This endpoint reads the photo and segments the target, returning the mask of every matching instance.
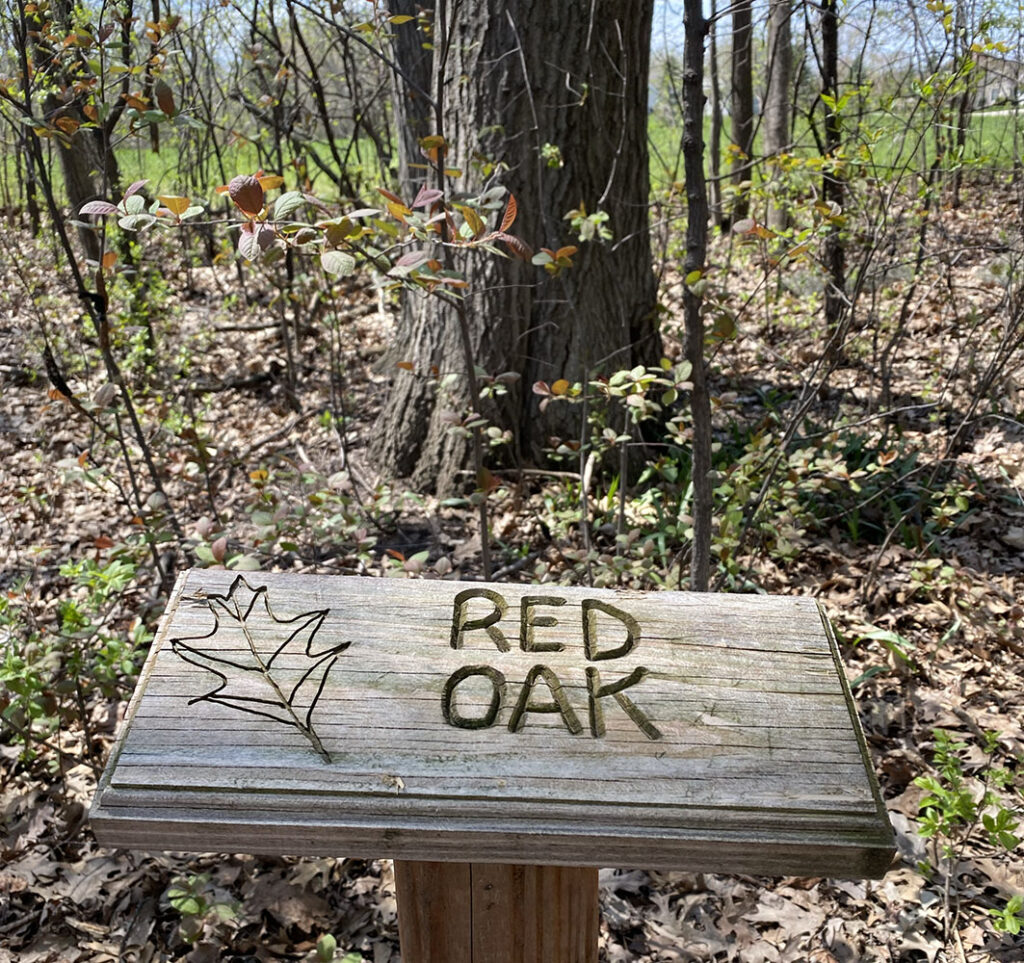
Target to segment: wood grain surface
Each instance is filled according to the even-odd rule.
[[[401,949],[404,963],[562,963],[597,963],[599,936],[598,897],[598,871],[594,867],[395,861]]]
[[[179,579],[94,803],[91,820],[101,843],[132,848],[362,856],[467,862],[615,865],[798,875],[879,876],[889,864],[894,847],[832,633],[816,602],[804,598],[594,590],[569,587],[309,576],[193,570]]]

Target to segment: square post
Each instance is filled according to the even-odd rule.
[[[598,869],[581,867],[395,860],[400,940],[403,963],[597,963],[598,955]]]

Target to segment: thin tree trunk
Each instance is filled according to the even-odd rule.
[[[845,275],[846,269],[845,248],[839,224],[834,222],[825,240],[824,260],[828,276],[825,292],[825,318],[829,339],[830,360],[834,360],[840,353],[839,330],[847,305]],[[837,215],[842,212],[845,196],[845,186],[843,176],[829,164],[838,154],[842,140],[841,124],[838,110],[825,103],[825,172],[823,178],[823,200]],[[836,103],[840,97],[838,79],[838,56],[839,0],[822,0],[822,91]]]
[[[701,311],[702,297],[688,284],[684,294],[684,313],[686,337],[686,356],[692,367],[691,407],[693,423],[692,473],[693,495],[693,541],[690,584],[693,591],[707,591],[709,583],[712,512],[711,451],[711,423],[704,354],[704,323]],[[684,276],[704,270],[707,251],[708,204],[704,173],[703,111],[703,44],[708,25],[703,17],[701,0],[686,0],[684,11],[684,165],[688,211]]]
[[[748,192],[739,186],[751,178],[750,161],[753,151],[754,122],[752,68],[752,0],[735,0],[732,10],[733,42],[731,69],[731,100],[732,142],[738,150],[733,156],[732,167],[732,182],[737,191],[732,207],[732,217],[734,221],[746,217],[749,210]]]
[[[971,70],[971,62],[972,52],[970,15],[965,0],[957,0],[954,39],[955,62],[954,69],[963,86],[962,90],[956,99],[957,117],[955,135],[956,154],[954,159],[955,165],[952,176],[952,207],[959,210],[961,204],[962,171],[963,157],[972,113],[976,82]]]
[[[709,29],[710,101],[711,116],[710,133],[710,202],[712,215],[715,225],[721,229],[724,221],[724,207],[722,201],[721,166],[721,144],[723,121],[717,45],[717,0],[711,0],[710,8]]]
[[[791,0],[771,0],[768,17],[768,76],[766,88],[764,116],[764,152],[770,162],[769,197],[767,224],[772,230],[781,231],[788,226],[787,205],[780,201],[781,179],[777,157],[789,148],[792,67]]]

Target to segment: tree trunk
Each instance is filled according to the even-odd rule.
[[[686,358],[691,362],[691,408],[693,423],[692,464],[693,502],[693,544],[691,566],[691,590],[707,591],[709,583],[712,514],[711,449],[711,418],[704,357],[704,321],[701,311],[702,297],[688,284],[684,292],[684,308],[686,339]],[[687,0],[684,9],[684,164],[687,198],[686,256],[683,269],[684,276],[704,270],[707,251],[708,204],[704,173],[703,115],[704,105],[703,80],[703,43],[707,25],[703,18],[701,0]]]
[[[835,360],[840,354],[839,327],[846,310],[847,300],[845,288],[845,249],[839,224],[834,222],[825,240],[824,260],[828,276],[825,292],[825,317],[829,340],[828,360]],[[823,200],[838,215],[843,209],[845,187],[842,175],[831,167],[830,162],[838,153],[842,139],[841,123],[838,110],[825,104],[825,173],[823,177]],[[822,91],[836,102],[839,98],[838,79],[838,0],[822,0]]]
[[[964,152],[970,125],[976,86],[976,79],[972,71],[972,54],[974,26],[964,0],[957,0],[954,34],[954,45],[955,55],[954,70],[962,85],[962,89],[956,98],[955,163],[952,177],[953,209],[961,208],[961,195]]]
[[[765,98],[764,121],[764,152],[767,157],[777,159],[771,168],[767,224],[774,231],[784,230],[788,225],[787,209],[778,196],[782,180],[777,161],[778,156],[789,148],[792,68],[791,17],[791,0],[771,0],[768,18],[768,75]]]
[[[434,36],[435,101],[443,102],[443,131],[449,148],[446,163],[465,172],[454,188],[472,195],[497,182],[517,198],[519,215],[511,231],[536,249],[580,243],[573,267],[555,278],[526,262],[466,251],[457,265],[470,282],[467,307],[475,365],[492,375],[512,371],[522,376],[499,405],[469,399],[456,310],[432,296],[406,293],[397,341],[413,372],[391,368],[393,378],[373,447],[378,463],[391,474],[410,478],[418,488],[453,491],[467,460],[467,438],[450,430],[451,413],[480,409],[497,427],[514,430],[521,455],[538,460],[551,435],[576,440],[581,434],[579,407],[556,401],[542,413],[530,386],[537,381],[587,381],[596,374],[656,361],[659,350],[655,315],[656,285],[652,270],[648,229],[647,81],[652,0],[630,4],[628,17],[614,0],[566,0],[556,5],[537,5],[524,0],[485,0],[454,6],[446,36]],[[613,241],[575,242],[564,215],[582,204],[588,214],[607,211]],[[440,389],[430,372],[455,375]],[[435,34],[448,15],[437,3]]]
[[[750,159],[753,153],[754,125],[752,67],[752,11],[751,0],[736,0],[733,5],[733,42],[731,72],[731,100],[732,142],[739,150],[733,154],[732,181],[738,192],[731,207],[734,221],[746,217],[749,209],[749,199],[746,191],[739,189],[739,185],[750,178]]]
[[[110,124],[97,127],[83,127],[61,134],[62,142],[57,152],[72,217],[76,217],[82,205],[91,199],[111,197],[119,185],[119,169],[110,141]],[[54,62],[48,69],[52,75],[51,80],[61,88],[64,100],[55,93],[47,94],[42,105],[47,118],[54,122],[64,118],[76,125],[86,124],[88,118],[84,115],[80,94],[70,99],[64,92],[73,90],[79,71],[88,73],[74,54],[65,54],[65,59],[48,57],[38,45],[34,50],[35,58],[42,63]],[[74,25],[72,5],[65,0],[59,0],[52,5],[53,22],[59,30],[70,33]],[[91,261],[99,262],[100,244],[96,230],[81,226],[77,231],[86,256]]]
[[[432,132],[433,116],[430,94],[433,79],[431,49],[424,49],[425,39],[415,20],[392,28],[392,53],[395,63],[402,67],[405,78],[392,71],[392,112],[398,134],[399,180],[404,189],[413,193],[428,179],[428,171],[423,167],[424,161],[418,142]],[[418,11],[433,12],[435,0],[388,0],[388,10],[391,15],[417,16]]]
[[[711,0],[708,34],[709,38],[710,104],[711,113],[709,162],[710,172],[710,199],[711,213],[716,227],[723,228],[725,213],[722,200],[721,161],[721,143],[723,120],[718,64],[717,32],[717,0]]]

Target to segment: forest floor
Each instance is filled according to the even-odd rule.
[[[785,550],[759,539],[738,549],[748,587],[821,599],[839,629],[846,666],[899,845],[899,861],[881,881],[717,876],[610,868],[601,872],[601,960],[618,961],[1008,961],[1024,959],[1024,933],[996,929],[994,914],[1024,890],[1024,858],[991,843],[986,826],[972,819],[943,836],[954,855],[943,862],[921,830],[922,775],[933,775],[937,728],[965,744],[954,755],[972,800],[991,787],[995,805],[1021,820],[1024,765],[1024,433],[1019,369],[1003,369],[1000,404],[968,409],[970,366],[959,362],[976,337],[949,303],[968,299],[988,322],[1006,290],[991,269],[1011,199],[993,195],[984,210],[944,212],[943,229],[969,252],[922,283],[894,371],[895,420],[868,417],[874,347],[867,329],[817,398],[817,424],[862,424],[863,431],[890,431],[883,457],[907,467],[853,516],[849,507],[813,528],[795,526]],[[86,813],[131,688],[115,679],[124,653],[97,657],[96,649],[152,627],[162,602],[160,582],[139,543],[139,526],[167,516],[159,499],[148,498],[143,520],[118,503],[128,484],[119,454],[73,406],[52,391],[41,359],[44,329],[76,395],[88,401],[104,381],[75,305],[59,285],[47,251],[8,229],[0,253],[0,527],[0,648],[6,661],[6,724],[0,742],[0,958],[26,962],[310,960],[328,958],[324,933],[336,938],[339,960],[398,961],[393,869],[387,861],[141,853],[100,848],[90,833]],[[165,277],[168,290],[151,308],[157,355],[134,390],[164,467],[190,559],[363,576],[479,577],[479,539],[470,513],[374,477],[364,454],[388,374],[375,365],[389,339],[391,319],[371,289],[353,284],[336,298],[329,317],[307,314],[292,347],[296,383],[290,388],[276,305],[250,275],[251,300],[240,298],[231,262]],[[771,421],[773,397],[784,412],[821,351],[814,318],[805,316],[807,275],[796,265],[780,283],[777,300],[715,349],[716,437],[727,442],[737,426]],[[492,495],[499,562],[512,580],[580,581],[580,531],[557,477]],[[714,256],[737,290],[756,290],[756,266],[719,240]],[[956,500],[968,501],[917,545],[898,525]],[[99,680],[89,688],[61,685],[74,646]],[[116,558],[134,558],[132,579],[113,586],[94,574]],[[944,496],[921,488],[921,479],[943,459]],[[323,413],[343,397],[349,416],[343,436]],[[652,588],[651,570],[637,564],[619,577]],[[909,282],[895,276],[879,296],[898,301]],[[945,450],[958,417],[969,417],[961,445]],[[36,717],[11,714],[24,690]],[[126,354],[137,349],[138,319],[121,344]],[[77,605],[79,633],[68,630],[68,599]],[[678,301],[678,284],[664,283],[668,306]],[[346,379],[330,381],[328,357]]]

